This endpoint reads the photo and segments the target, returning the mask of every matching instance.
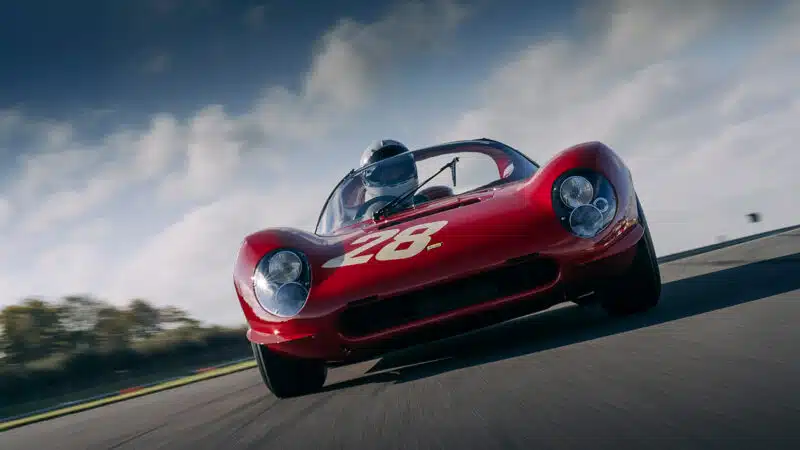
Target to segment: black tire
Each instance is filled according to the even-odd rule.
[[[601,305],[610,315],[621,316],[639,313],[652,309],[659,303],[662,285],[660,272],[649,228],[642,208],[637,197],[637,206],[639,217],[645,231],[643,236],[637,244],[636,249],[636,254],[632,263],[625,273],[611,281],[603,292]]]
[[[323,362],[293,358],[276,354],[264,346],[255,343],[251,343],[255,359],[262,379],[269,390],[278,398],[290,398],[309,394],[319,391],[324,385],[327,375],[327,367]]]

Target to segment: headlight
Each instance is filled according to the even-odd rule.
[[[253,286],[257,301],[269,313],[279,317],[292,317],[298,314],[306,304],[311,283],[310,267],[304,256],[297,252],[288,250],[281,250],[267,255],[258,263],[253,276]]]
[[[279,284],[283,284],[296,281],[302,273],[303,263],[299,256],[295,253],[288,251],[279,251],[272,256],[268,261],[268,266],[267,274],[269,279]]]
[[[563,203],[568,207],[573,209],[591,202],[594,197],[594,190],[592,184],[585,178],[581,176],[570,176],[561,183],[560,190],[560,196]]]
[[[566,173],[557,179],[553,187],[553,207],[561,222],[571,233],[583,238],[592,238],[610,224],[616,214],[617,202],[613,187],[607,179],[598,173],[588,170],[576,170]]]

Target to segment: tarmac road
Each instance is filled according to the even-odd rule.
[[[324,393],[279,402],[268,394],[255,369],[0,433],[0,449],[282,449],[468,449],[621,448],[668,447],[672,449],[800,448],[800,361],[796,347],[800,341],[800,229],[662,265],[664,288],[663,303],[649,314],[631,318],[610,319],[597,309],[565,306],[496,327],[398,354],[386,359],[333,370]]]

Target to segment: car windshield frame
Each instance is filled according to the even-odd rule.
[[[497,159],[490,154],[501,152],[506,154],[516,171],[518,166],[524,175],[513,177],[500,177],[489,183],[455,195],[459,196],[530,179],[541,167],[537,162],[518,150],[504,143],[489,139],[484,138],[472,140],[456,141],[418,149],[411,152],[412,156],[419,162],[439,156],[450,154],[467,153],[482,153],[491,157],[496,163]],[[321,227],[323,220],[330,208],[330,203],[343,185],[350,180],[371,167],[382,162],[378,162],[350,170],[336,185],[330,192],[321,210],[313,233],[318,236],[332,236],[337,234],[342,230],[358,224],[362,224],[369,221],[369,217],[365,216],[361,220],[322,231]],[[482,146],[487,147],[485,153],[475,149]],[[527,170],[523,165],[528,165]]]

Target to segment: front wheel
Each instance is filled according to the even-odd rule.
[[[617,316],[633,314],[646,311],[656,306],[660,299],[662,285],[660,272],[649,228],[641,206],[637,197],[637,205],[641,223],[644,228],[644,235],[637,244],[635,257],[630,267],[620,276],[615,278],[603,295],[602,306],[609,314]]]
[[[323,362],[293,358],[276,354],[264,346],[255,343],[251,343],[255,359],[262,379],[269,390],[278,398],[286,398],[300,396],[316,392],[320,390],[324,384],[327,376],[327,367]]]

